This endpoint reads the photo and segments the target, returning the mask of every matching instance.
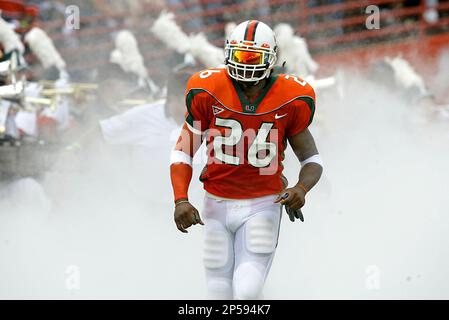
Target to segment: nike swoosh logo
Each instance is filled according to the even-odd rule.
[[[275,119],[277,119],[275,120],[280,119],[286,116],[287,114],[288,113],[281,115],[275,114]]]

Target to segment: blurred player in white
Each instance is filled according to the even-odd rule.
[[[179,133],[183,114],[183,89],[181,86],[187,82],[178,78],[183,77],[181,73],[174,76],[170,76],[167,82],[167,97],[153,102],[135,106],[124,112],[102,120],[99,122],[104,139],[108,144],[117,145],[134,145],[154,149],[169,145],[173,145]],[[186,73],[184,77],[189,77]]]
[[[265,24],[256,20],[242,22],[233,30],[227,40],[225,49],[226,67],[203,70],[190,78],[186,92],[186,121],[171,158],[171,177],[175,201],[174,219],[178,229],[185,234],[191,225],[205,224],[204,261],[209,297],[215,299],[256,299],[262,297],[262,290],[276,250],[281,218],[281,205],[284,205],[292,221],[302,216],[301,209],[305,202],[305,196],[318,181],[322,172],[322,164],[312,136],[307,128],[312,121],[315,109],[315,94],[313,88],[303,80],[293,75],[271,75],[276,60],[277,46],[273,30]],[[200,177],[206,191],[203,215],[204,224],[197,210],[189,201],[188,194],[192,171],[192,159],[203,138],[207,140],[208,162]],[[282,162],[287,139],[301,163],[299,181],[289,188],[286,179],[282,174]]]
[[[137,46],[137,41],[132,33],[126,30],[121,30],[116,37],[115,47],[110,56],[110,63],[103,77],[107,81],[103,81],[100,87],[100,93],[104,102],[110,107],[119,105],[121,100],[129,98],[128,93],[132,98],[139,94],[144,100],[143,104],[133,106],[124,112],[102,120],[99,122],[102,134],[107,143],[113,145],[141,146],[148,153],[156,152],[168,155],[169,151],[163,153],[162,149],[174,144],[179,133],[183,120],[183,93],[187,79],[189,75],[186,70],[174,71],[167,75],[167,93],[165,98],[155,99],[158,94],[159,88],[151,79],[144,64],[144,60]],[[155,158],[149,154],[148,160]]]

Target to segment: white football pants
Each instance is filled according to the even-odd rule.
[[[259,198],[244,200],[221,200],[206,196],[202,216],[205,224],[204,251],[204,263],[206,271],[206,279],[209,299],[262,299],[262,290],[274,256],[277,245],[281,218],[281,205],[273,202],[277,196],[271,195]]]

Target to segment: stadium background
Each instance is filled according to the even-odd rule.
[[[417,69],[425,75],[431,74],[436,70],[435,57],[449,44],[449,1],[439,0],[361,0],[311,0],[307,1],[287,0],[223,0],[122,0],[116,1],[98,0],[50,1],[2,1],[0,3],[4,17],[27,19],[33,23],[24,22],[24,30],[35,23],[49,33],[66,62],[74,80],[87,80],[93,68],[106,64],[113,45],[114,33],[124,28],[131,30],[136,36],[151,77],[158,82],[165,79],[167,63],[163,60],[170,51],[152,35],[149,29],[161,10],[167,10],[175,13],[177,21],[187,33],[196,32],[203,32],[212,43],[219,47],[223,46],[224,29],[226,22],[238,22],[248,19],[256,18],[273,25],[283,22],[291,24],[299,35],[305,38],[313,56],[321,65],[320,74],[330,73],[340,65],[359,63],[363,67],[368,60],[401,54],[413,64],[417,62]],[[65,27],[66,11],[67,5],[76,5],[80,10],[80,30],[71,30]],[[369,14],[365,10],[370,4],[380,7],[380,29],[369,30],[364,26]],[[419,69],[427,61],[425,70]]]

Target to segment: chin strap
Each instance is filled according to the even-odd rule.
[[[272,70],[269,70],[269,71],[264,79],[268,79],[267,80],[270,78]],[[259,84],[261,80],[258,80],[254,82],[253,86],[255,86]]]
[[[270,69],[266,76],[263,80],[268,80],[270,78],[271,74],[271,70]],[[253,85],[254,86],[258,85],[259,84],[261,80],[256,81]]]

